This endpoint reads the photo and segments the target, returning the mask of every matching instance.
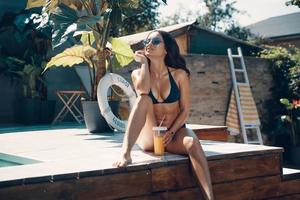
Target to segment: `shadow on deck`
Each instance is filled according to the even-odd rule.
[[[41,199],[45,200],[62,199],[170,199],[201,199],[201,193],[197,186],[196,180],[193,175],[188,157],[167,153],[163,158],[141,151],[136,145],[132,152],[133,164],[125,168],[112,168],[112,163],[118,159],[121,149],[123,134],[119,133],[103,135],[89,134],[86,129],[70,128],[72,129],[62,129],[42,130],[4,134],[0,134],[0,153],[26,159],[30,159],[38,162],[9,167],[0,167],[0,199]],[[282,149],[275,147],[231,143],[216,141],[200,140],[209,163],[215,197],[220,200],[249,199],[294,199],[300,199],[300,183],[299,170],[282,169]],[[211,139],[212,133],[219,136],[222,141],[226,127],[204,126],[200,128],[192,127],[201,139]]]

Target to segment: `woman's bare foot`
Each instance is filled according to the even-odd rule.
[[[132,160],[130,155],[126,156],[128,155],[123,155],[120,160],[114,163],[113,166],[116,167],[125,167],[133,162],[132,161]]]

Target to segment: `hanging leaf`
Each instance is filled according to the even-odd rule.
[[[100,20],[101,16],[83,16],[79,18],[78,19],[76,22],[76,23],[79,27],[86,28],[87,25],[91,26],[94,25]]]
[[[120,1],[119,3],[120,7],[124,8],[125,9],[131,8],[132,9],[136,9],[140,6],[139,5],[140,0],[129,0],[125,1]]]
[[[291,120],[290,116],[286,115],[283,115],[280,117],[282,122],[288,121],[286,122],[291,122]]]
[[[34,8],[35,7],[41,7],[45,5],[46,4],[46,0],[27,0],[27,4],[26,9]]]
[[[113,67],[122,67],[127,65],[133,61],[133,58],[134,54],[132,50],[128,44],[122,40],[121,39],[113,38],[109,38],[109,42],[111,43],[112,47],[112,51],[114,55],[112,62]]]
[[[282,98],[281,100],[280,98],[280,103],[284,105],[285,105],[285,106],[288,110],[292,110],[293,109],[293,105],[288,99],[284,98]]]
[[[282,103],[284,105],[288,106],[290,103],[288,99],[284,98],[282,98],[281,100],[280,98],[280,103]]]
[[[44,12],[50,13],[54,11],[57,7],[59,3],[59,0],[47,0],[44,7]]]
[[[86,62],[91,66],[92,66],[90,58],[94,55],[96,54],[96,49],[90,46],[77,45],[63,51],[63,52],[55,56],[49,61],[44,70],[45,71],[50,68],[58,66],[67,67],[67,66],[71,67],[76,64],[79,64],[85,61]]]
[[[115,28],[116,25],[120,25],[122,21],[122,13],[120,7],[116,5],[112,10],[111,13],[110,18],[111,22]]]
[[[46,1],[44,5],[44,12],[51,13],[55,11],[55,9],[60,5],[58,4],[63,4],[72,8],[74,9],[78,8],[74,5],[77,4],[81,1],[79,0],[46,0]]]
[[[83,45],[91,45],[95,42],[95,38],[94,37],[93,32],[89,31],[89,33],[87,30],[86,32],[82,32],[81,34],[81,38],[80,40]]]
[[[140,1],[138,0],[131,0],[127,1],[123,1],[119,2],[119,4],[118,5],[123,15],[127,16],[125,17],[130,17],[138,14],[143,12],[142,6],[141,8],[140,5]]]

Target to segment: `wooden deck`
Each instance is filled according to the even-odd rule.
[[[191,199],[201,199],[201,193],[197,186],[196,180],[193,175],[188,157],[168,153],[163,157],[158,157],[148,152],[143,152],[136,145],[132,152],[133,164],[125,168],[113,168],[112,164],[118,157],[120,153],[123,134],[119,133],[104,135],[89,134],[85,128],[54,129],[0,134],[0,153],[18,156],[39,161],[39,163],[0,168],[0,199],[7,200],[22,199],[85,199]],[[213,189],[217,200],[264,199],[276,199],[291,200],[300,199],[300,185],[299,172],[288,169],[283,170],[281,164],[282,148],[254,145],[250,145],[204,140],[200,140],[208,160],[213,183]],[[219,127],[202,127],[202,131],[209,135],[209,128],[215,131]]]

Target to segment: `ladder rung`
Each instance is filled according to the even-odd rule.
[[[239,55],[232,55],[233,58],[241,58],[241,56]]]
[[[242,86],[249,86],[250,87],[248,83],[242,82],[244,83],[240,82],[237,82],[237,85]]]
[[[245,72],[243,73],[247,72],[243,69],[234,69],[236,73],[237,72]]]
[[[261,143],[257,140],[253,141],[248,141],[249,144],[259,144]]]
[[[245,128],[248,129],[257,129],[258,127],[257,126],[253,126],[245,125]]]

